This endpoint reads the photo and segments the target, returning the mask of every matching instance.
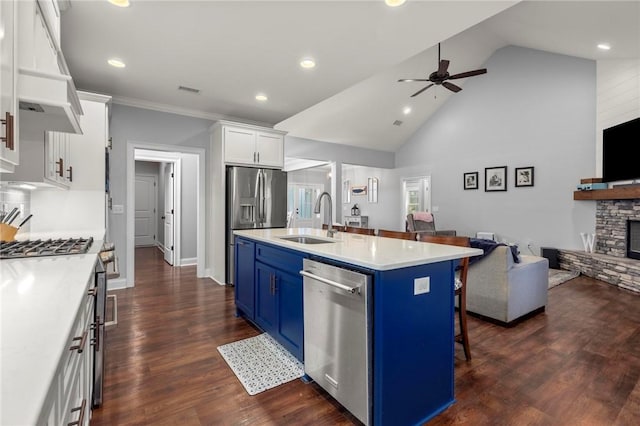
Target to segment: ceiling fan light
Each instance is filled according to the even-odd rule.
[[[385,0],[385,4],[390,7],[397,7],[402,5],[407,1],[405,0]]]

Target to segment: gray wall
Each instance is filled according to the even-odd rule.
[[[113,147],[110,158],[111,170],[110,176],[111,182],[111,194],[114,205],[126,205],[126,149],[128,141],[167,145],[180,145],[208,149],[209,141],[209,129],[213,121],[208,120],[114,104],[112,110],[110,125],[110,133],[113,143]],[[110,236],[115,245],[120,264],[121,277],[125,279],[126,271],[126,208],[124,214],[109,214],[110,226]],[[185,252],[182,257],[187,257]]]
[[[198,157],[194,154],[183,154],[182,159],[181,210],[182,214],[181,221],[181,228],[182,232],[181,237],[181,259],[194,260],[197,256],[197,163]]]
[[[572,193],[581,178],[592,176],[595,165],[596,66],[593,61],[511,46],[495,51],[486,64],[488,74],[469,79],[460,93],[456,94],[435,114],[414,135],[396,154],[396,167],[421,167],[425,175],[432,175],[432,207],[437,216],[438,228],[457,229],[461,235],[474,235],[478,231],[493,231],[502,239],[520,244],[523,252],[528,252],[526,245],[531,242],[535,253],[542,246],[581,249],[579,232],[591,232],[595,227],[595,203],[573,201]],[[484,192],[484,167],[508,166],[508,190],[504,192]],[[514,168],[535,166],[535,187],[514,188]],[[479,171],[481,189],[464,191],[462,184],[463,172]]]

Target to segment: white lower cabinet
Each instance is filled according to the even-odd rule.
[[[63,353],[40,416],[38,425],[57,426],[55,425],[85,426],[89,425],[91,414],[93,386],[93,348],[92,344],[94,309],[94,296],[88,292],[94,285],[93,273],[88,282],[85,294],[87,294],[86,301],[79,306],[76,318]]]

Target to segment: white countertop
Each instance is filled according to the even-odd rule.
[[[36,423],[62,355],[67,351],[68,339],[79,307],[86,299],[85,289],[94,269],[98,249],[103,245],[101,240],[93,242],[90,253],[84,254],[20,259],[0,260],[0,425],[30,425]]]
[[[482,250],[478,249],[397,239],[363,235],[351,233],[337,232],[333,238],[328,238],[326,230],[307,228],[283,228],[279,229],[265,229],[235,230],[234,234],[279,246],[344,262],[376,270],[390,270],[484,254]],[[336,242],[324,244],[303,244],[284,240],[279,238],[288,235],[298,235],[309,236]]]

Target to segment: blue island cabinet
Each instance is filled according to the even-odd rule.
[[[458,261],[444,261],[436,263],[385,271],[375,271],[373,297],[373,425],[421,425],[442,412],[454,402],[454,268]],[[429,292],[415,295],[414,279],[429,277]]]
[[[273,337],[294,356],[301,361],[303,360],[303,303],[302,278],[299,273],[302,268],[302,261],[306,254],[261,243],[256,243],[248,239],[236,237],[236,270],[235,297],[237,314],[244,316]]]
[[[243,247],[236,242],[236,276],[243,277],[236,282],[236,307],[248,318],[271,335],[301,361],[303,357],[303,282],[299,272],[302,268],[302,259],[309,258],[373,275],[373,291],[369,296],[373,305],[371,322],[373,330],[370,346],[372,353],[371,378],[372,424],[379,426],[421,425],[442,412],[454,402],[454,270],[457,260],[448,260],[388,270],[375,270],[303,252],[254,241],[254,251],[242,253]],[[254,317],[249,316],[238,295],[249,295],[254,290]],[[416,291],[416,279],[429,279],[428,292]],[[237,237],[236,241],[252,241]],[[237,286],[251,287],[245,291]]]

